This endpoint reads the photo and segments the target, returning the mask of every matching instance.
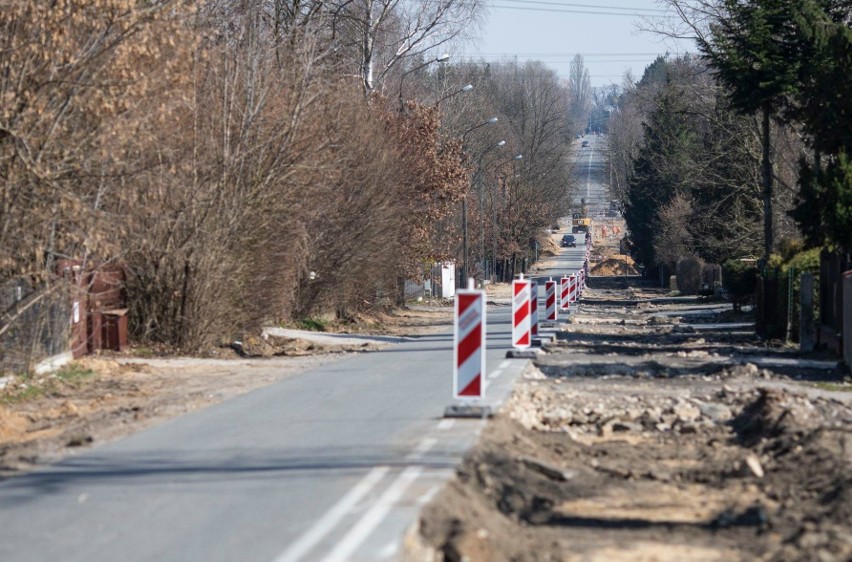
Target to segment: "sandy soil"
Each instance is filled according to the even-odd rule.
[[[426,508],[408,540],[407,561],[615,561],[802,560],[839,561],[852,559],[852,387],[830,361],[800,362],[790,348],[768,346],[740,327],[743,319],[716,303],[650,301],[662,293],[640,287],[627,288],[618,280],[592,279],[586,302],[515,389],[512,399],[490,423],[452,482]],[[764,358],[787,359],[771,370],[756,366]],[[714,330],[686,330],[703,323]]]
[[[28,378],[13,378],[0,392],[0,479],[73,454],[80,449],[111,441],[149,426],[275,382],[326,363],[338,360],[352,353],[368,352],[389,344],[381,339],[363,341],[346,337],[339,346],[328,338],[313,342],[312,334],[304,332],[301,338],[249,337],[237,347],[214,350],[219,357],[141,357],[134,353],[85,358],[51,375]],[[352,332],[385,336],[413,336],[431,333],[446,328],[452,317],[452,308],[442,301],[431,305],[415,306],[394,312],[363,318],[357,326],[348,326]]]

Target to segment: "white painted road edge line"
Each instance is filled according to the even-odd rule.
[[[346,562],[357,549],[384,519],[394,505],[423,471],[422,467],[407,467],[381,496],[378,500],[325,558],[323,558],[323,562]]]
[[[323,539],[357,503],[373,489],[389,471],[391,467],[381,466],[372,469],[305,533],[280,555],[273,562],[297,562]]]

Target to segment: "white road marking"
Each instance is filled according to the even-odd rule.
[[[590,203],[590,190],[591,172],[591,168],[592,158],[594,153],[593,149],[589,151],[589,162],[587,168],[587,176],[586,193],[586,197],[585,197],[587,205]]]
[[[501,369],[505,369],[510,366],[511,362],[508,360],[504,360],[504,361],[500,363],[499,368]]]
[[[455,425],[455,419],[451,419],[447,418],[449,419],[443,419],[438,423],[437,428],[440,430],[447,430],[451,428]]]
[[[427,504],[440,490],[442,486],[436,485],[425,492],[417,501],[417,506],[423,506]]]
[[[489,379],[493,379],[497,378],[502,374],[502,370],[500,369],[498,369],[489,374],[488,377]]]
[[[406,460],[411,461],[420,459],[423,455],[431,449],[437,442],[436,438],[427,437],[422,440],[406,458]]]
[[[343,518],[353,507],[375,487],[388,472],[390,468],[386,466],[374,467],[328,511],[304,534],[286,550],[276,558],[274,562],[295,562],[299,560],[320,542]]]
[[[361,545],[378,525],[382,522],[396,502],[403,496],[405,492],[423,471],[423,467],[407,467],[380,497],[378,500],[325,558],[323,558],[323,562],[344,562],[350,559],[352,555]]]
[[[380,551],[379,556],[384,559],[390,558],[397,552],[398,548],[398,543],[395,541],[388,544]]]

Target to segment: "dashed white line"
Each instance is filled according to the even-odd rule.
[[[594,152],[593,148],[589,153],[589,162],[587,166],[587,172],[586,195],[586,199],[587,205],[590,201],[590,192],[591,172],[591,168],[592,160]]]
[[[323,562],[344,562],[350,559],[353,554],[373,531],[384,519],[395,503],[403,496],[405,492],[423,471],[423,467],[416,466],[406,468],[379,498],[378,500],[325,558],[323,558]]]
[[[411,461],[420,459],[423,455],[431,449],[437,442],[436,438],[427,437],[422,440],[406,458],[406,460]]]
[[[427,504],[440,490],[442,486],[435,485],[425,492],[416,502],[418,506],[423,506]]]
[[[447,430],[451,428],[455,425],[455,419],[451,419],[447,418],[449,419],[443,419],[438,423],[437,428],[438,429],[444,431],[442,430]]]
[[[383,466],[374,468],[351,489],[304,534],[286,550],[276,558],[274,562],[295,562],[299,560],[320,542],[343,518],[354,506],[374,488],[389,471],[389,467]]]
[[[511,362],[508,360],[504,360],[504,361],[500,363],[499,368],[501,369],[505,369],[510,366]]]
[[[493,379],[497,378],[502,374],[502,370],[498,369],[490,373],[488,376],[489,379]]]
[[[383,548],[381,550],[379,554],[382,559],[388,559],[392,557],[396,553],[398,549],[398,543],[399,542],[395,541],[388,544]]]

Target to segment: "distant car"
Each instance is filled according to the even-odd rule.
[[[560,230],[560,226],[558,224],[554,224],[551,228],[551,229],[553,232],[557,232]]]
[[[562,236],[561,245],[563,247],[576,247],[576,239],[574,235],[566,234]]]
[[[589,146],[589,142],[588,140],[584,140],[581,144],[582,147],[587,147]]]

